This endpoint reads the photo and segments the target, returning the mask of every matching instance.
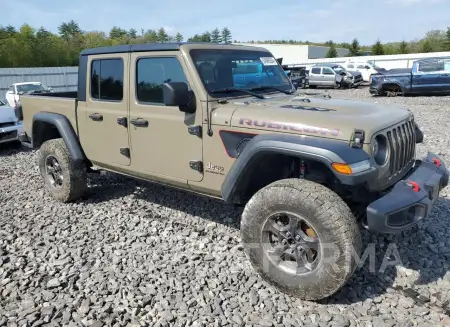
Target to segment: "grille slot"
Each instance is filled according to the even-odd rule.
[[[15,122],[7,122],[5,123],[0,123],[0,128],[4,128],[14,126],[15,124]]]
[[[386,135],[390,149],[389,168],[391,178],[402,172],[406,166],[407,166],[414,160],[415,152],[415,125],[413,119],[396,126],[390,130],[386,132]]]

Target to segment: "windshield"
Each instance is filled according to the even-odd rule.
[[[333,66],[333,70],[338,74],[344,71],[345,71],[344,67],[339,65],[335,66]]]
[[[26,93],[34,91],[43,91],[47,89],[44,85],[40,84],[24,84],[20,85],[17,85],[17,92],[22,92]]]
[[[264,87],[269,86],[284,90],[289,90],[293,88],[292,84],[284,71],[276,59],[267,52],[263,51],[241,50],[234,50],[192,49],[190,53],[203,84],[209,93],[214,94],[214,97],[223,97],[230,96],[230,92],[236,93],[232,95],[241,95],[245,92],[239,91],[239,89],[250,89],[259,88],[254,92],[259,93],[277,92],[278,90]],[[228,92],[218,92],[216,91],[228,89]],[[229,90],[232,88],[237,88],[232,91]]]

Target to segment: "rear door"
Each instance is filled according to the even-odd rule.
[[[336,85],[336,78],[335,73],[331,68],[327,67],[323,67],[322,70],[322,77],[323,85],[329,86],[333,86]]]
[[[80,110],[80,114],[78,119],[83,121],[80,125],[80,136],[84,150],[88,158],[97,163],[126,166],[130,164],[130,158],[128,153],[129,145],[129,137],[126,122],[129,106],[129,88],[127,76],[129,61],[129,53],[118,53],[116,54],[90,56],[87,63],[86,100],[84,110]]]

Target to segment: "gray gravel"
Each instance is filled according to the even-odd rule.
[[[450,212],[449,189],[444,191],[431,217],[419,226],[399,236],[385,236],[363,233],[366,247],[375,249],[377,271],[371,272],[367,261],[340,292],[328,300],[317,303],[291,298],[270,288],[252,270],[242,251],[238,229],[241,210],[216,201],[107,173],[90,177],[90,195],[86,200],[66,205],[53,202],[43,190],[36,162],[38,152],[2,146],[0,155],[0,326],[167,326],[436,326],[450,324]],[[371,98],[366,88],[355,90],[331,90],[332,97],[352,98],[381,103],[394,103],[407,106],[415,112],[417,122],[426,130],[425,144],[419,146],[419,155],[424,155],[426,150],[436,151],[450,162],[450,97]],[[385,253],[397,249],[403,264],[388,267],[383,273],[379,272]]]

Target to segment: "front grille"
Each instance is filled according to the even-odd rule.
[[[415,144],[416,146],[415,137],[415,127],[414,120],[410,120],[397,126],[386,132],[386,134],[389,144],[390,150],[389,169],[391,177],[396,177],[399,173],[403,172],[404,168],[410,164],[415,158]]]
[[[5,123],[0,123],[0,128],[4,128],[14,126],[15,124],[15,122],[7,122]]]

